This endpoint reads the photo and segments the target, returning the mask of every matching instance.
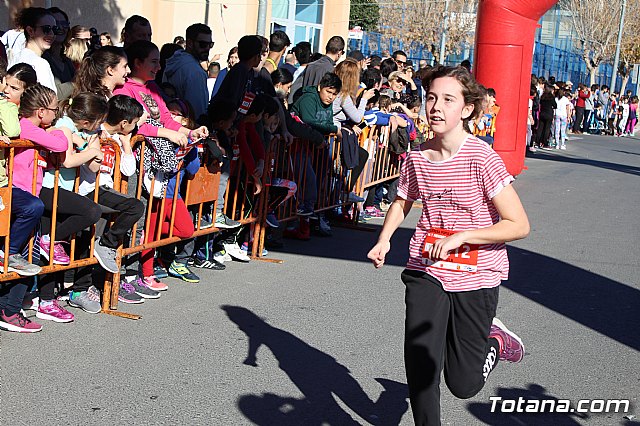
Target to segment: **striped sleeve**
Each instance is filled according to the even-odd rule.
[[[398,186],[397,195],[401,198],[410,201],[415,201],[419,198],[419,187],[418,185],[414,159],[415,152],[411,152],[405,160],[401,168]],[[421,155],[418,151],[417,155]]]
[[[500,191],[515,180],[507,171],[503,161],[495,151],[491,150],[488,155],[481,171],[482,183],[485,196],[489,199],[493,199]]]

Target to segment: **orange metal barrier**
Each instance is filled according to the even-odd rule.
[[[217,203],[221,201],[218,196],[219,168],[208,164],[207,154],[196,175],[187,180],[185,202],[188,207],[197,208],[198,218],[192,238],[220,231],[213,226],[205,229],[200,226],[205,205],[213,203],[214,216]],[[245,224],[255,224],[264,194],[254,197],[242,164],[238,161],[230,181],[235,180],[237,189],[233,193],[227,192],[224,200],[226,213],[231,218]],[[177,175],[168,235],[163,236],[161,232],[164,215],[164,203],[161,203],[156,238],[149,240],[150,218],[153,197],[149,195],[145,223],[145,238],[143,242],[136,241],[137,223],[131,231],[131,237],[127,248],[118,247],[116,262],[120,267],[123,256],[131,255],[149,249],[164,246],[178,242],[182,239],[173,235],[176,203],[180,186],[180,172]],[[5,236],[4,252],[8,254],[10,241],[9,235],[11,212],[11,190],[13,182],[13,162],[16,148],[34,148],[34,161],[37,161],[38,145],[26,140],[12,140],[10,144],[0,143],[0,148],[7,152],[7,171],[9,182],[7,188],[0,188],[0,193],[6,208],[0,212],[0,237]],[[98,260],[92,255],[95,242],[95,225],[93,225],[89,254],[88,258],[76,259],[75,235],[70,240],[70,263],[66,265],[53,264],[53,251],[54,243],[50,244],[49,264],[42,267],[41,275],[96,264]],[[102,312],[135,319],[141,317],[117,311],[120,274],[107,273],[102,300]],[[128,193],[128,180],[120,175],[120,151],[116,142],[106,139],[102,144],[112,144],[116,152],[114,167],[114,189],[124,194]],[[138,181],[135,198],[140,199],[144,196],[142,186],[144,171],[144,150],[148,149],[146,140],[140,136],[132,140],[132,144],[140,142]],[[4,262],[3,268],[0,274],[0,283],[21,278],[17,273],[8,271],[8,262]],[[58,202],[59,167],[55,168],[52,205],[57,206]],[[56,229],[57,208],[53,208],[50,235],[55,235]],[[29,262],[33,261],[34,236],[29,239]],[[34,170],[32,193],[36,192],[37,166]],[[99,180],[96,179],[94,202],[98,202],[98,190]],[[246,206],[249,199],[257,206],[251,210]],[[153,194],[155,182],[152,178],[149,193]],[[76,177],[75,192],[79,185],[79,172]],[[253,254],[259,241],[254,240]],[[162,199],[167,198],[165,189]]]

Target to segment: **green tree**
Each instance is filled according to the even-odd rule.
[[[377,0],[356,0],[351,2],[349,21],[349,27],[352,28],[359,25],[364,31],[377,31],[380,17],[380,10]]]

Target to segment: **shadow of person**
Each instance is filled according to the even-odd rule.
[[[540,425],[568,426],[581,424],[575,418],[579,418],[583,420],[588,418],[588,414],[575,412],[575,407],[567,400],[558,398],[547,393],[543,386],[536,384],[530,384],[525,388],[499,388],[496,395],[502,399],[485,403],[472,402],[467,404],[468,411],[481,421],[487,424],[498,426],[525,425],[535,426]],[[532,409],[535,404],[527,401],[539,401],[540,412],[526,412],[527,408]],[[561,410],[569,412],[551,412],[550,405],[556,407],[555,411]],[[506,404],[504,400],[516,401],[515,404]],[[554,402],[542,404],[543,400]],[[525,402],[519,403],[519,398]],[[495,404],[495,409],[492,413],[492,408]]]
[[[244,395],[239,399],[238,406],[245,416],[260,425],[287,425],[292,424],[319,425],[323,424],[338,425],[355,425],[359,423],[337,403],[334,395],[360,417],[371,424],[382,425],[397,425],[408,408],[406,385],[387,379],[376,379],[384,389],[376,402],[372,401],[346,367],[339,363],[331,356],[311,346],[292,334],[272,326],[246,308],[226,305],[222,307],[228,317],[248,336],[248,354],[243,363],[250,366],[258,366],[257,351],[263,345],[269,348],[279,363],[279,367],[284,371],[304,396],[303,400],[269,394],[259,395]]]

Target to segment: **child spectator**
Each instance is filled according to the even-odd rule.
[[[117,215],[108,230],[95,243],[98,253],[108,251],[114,253],[121,244],[138,219],[144,214],[144,206],[141,201],[114,190],[114,163],[117,149],[121,152],[119,169],[122,176],[132,176],[136,171],[137,163],[132,151],[130,142],[131,134],[143,113],[143,107],[132,98],[122,95],[116,95],[109,100],[107,117],[99,128],[106,137],[116,143],[117,147],[106,144],[101,146],[103,157],[97,174],[86,164],[80,166],[80,184],[78,192],[91,200],[95,200],[96,178],[98,182],[98,192],[97,203],[114,211]],[[78,267],[72,291],[69,296],[69,305],[80,308],[89,313],[100,313],[100,295],[95,286],[91,285],[91,275],[93,267]],[[154,298],[159,296],[157,291],[166,290],[167,286],[154,280],[149,280],[153,282],[132,283],[133,291],[142,298]],[[122,289],[118,297],[125,303],[130,300],[131,289],[126,284],[121,284]],[[91,233],[83,231],[76,247],[89,247]],[[82,114],[77,109],[79,102],[77,97],[67,111],[70,118],[77,114]]]
[[[302,89],[302,94],[290,109],[291,113],[297,117],[304,123],[322,134],[336,133],[339,129],[333,122],[333,102],[342,88],[342,82],[335,73],[326,73],[317,86],[309,86]],[[317,199],[316,175],[311,164],[311,159],[304,152],[298,151],[295,160],[298,181],[303,181],[303,170],[306,169],[305,193],[302,198],[302,203],[299,198],[298,216],[310,216],[314,210],[314,205]],[[306,224],[306,220],[301,222],[301,227],[306,228]],[[302,228],[303,237],[307,234]],[[326,141],[321,146],[327,147]],[[338,132],[337,137],[342,137]]]
[[[333,102],[336,98],[342,87],[342,83],[339,77],[334,73],[326,73],[317,86],[308,86],[303,89],[302,96],[291,106],[290,111],[302,120],[306,124],[324,134],[336,133],[339,129],[333,122]]]
[[[8,271],[17,273],[23,276],[30,276],[38,274],[42,269],[38,266],[30,263],[20,254],[32,231],[39,222],[44,208],[41,201],[30,193],[18,188],[13,187],[11,197],[11,218],[9,234],[10,242],[8,257]],[[10,138],[20,136],[20,127],[18,113],[18,105],[10,100],[2,93],[0,97],[0,141],[10,143]],[[8,186],[8,178],[6,169],[5,150],[0,148],[0,187]],[[0,86],[4,86],[6,75],[6,60],[0,57]],[[4,271],[4,253],[0,258],[0,271]],[[18,82],[12,81],[14,85],[23,83],[18,80]],[[25,67],[32,68],[26,64],[21,64]],[[34,82],[35,84],[35,72],[33,72]],[[8,199],[3,201],[8,204]]]
[[[427,100],[426,109],[430,127],[435,136],[410,153],[401,170],[398,194],[387,214],[378,242],[368,254],[376,268],[381,268],[390,249],[390,238],[411,210],[414,200],[423,200],[422,214],[409,246],[410,258],[401,278],[406,286],[406,312],[405,353],[407,380],[415,424],[438,424],[440,420],[440,377],[443,370],[450,390],[456,396],[467,399],[480,391],[498,359],[519,363],[524,356],[524,347],[519,337],[505,327],[495,316],[498,299],[498,285],[508,274],[508,260],[505,242],[526,237],[529,231],[528,218],[511,183],[515,180],[508,173],[500,157],[484,143],[468,134],[468,121],[478,114],[481,102],[477,83],[465,68],[458,67],[438,67],[426,82]],[[462,263],[456,255],[461,249],[470,254],[468,263]]]
[[[63,152],[67,149],[70,132],[51,128],[51,123],[55,120],[58,109],[58,101],[54,91],[37,83],[25,89],[22,96],[19,111],[21,115],[20,126],[20,138],[35,141],[44,151]],[[23,281],[16,281],[4,286],[0,289],[0,327],[9,331],[24,332],[36,332],[41,330],[42,326],[26,318],[21,312],[22,302],[29,286]],[[14,157],[13,182],[14,187],[23,190],[26,194],[31,194],[35,167],[36,183],[36,196],[40,194],[42,183],[42,174],[47,161],[43,155],[39,153],[38,160],[34,162],[34,148],[16,148]],[[53,300],[53,308],[49,307],[48,312],[57,312],[68,319],[73,320],[73,315],[62,308]],[[23,237],[25,242],[33,228],[29,228]]]
[[[228,99],[237,109],[241,104],[246,92],[255,94],[255,90],[252,85],[253,81],[254,68],[261,63],[262,41],[256,36],[251,35],[242,37],[239,41],[237,54],[240,62],[234,66],[230,70],[222,82],[218,91],[214,88],[214,93],[211,104],[217,99]]]
[[[635,128],[637,122],[638,102],[638,96],[634,96],[630,98],[629,106],[629,110],[627,122],[625,130],[625,134],[629,136],[634,136]]]
[[[555,130],[554,134],[555,144],[555,148],[565,150],[566,148],[568,117],[570,113],[570,105],[571,103],[566,96],[566,93],[564,89],[557,89],[556,100],[557,107],[555,110],[555,124],[554,122]]]
[[[19,63],[8,69],[5,80],[6,83],[3,90],[3,93],[7,100],[12,103],[19,106],[21,96],[25,89],[37,83],[37,76],[35,71],[31,65],[23,63]]]

